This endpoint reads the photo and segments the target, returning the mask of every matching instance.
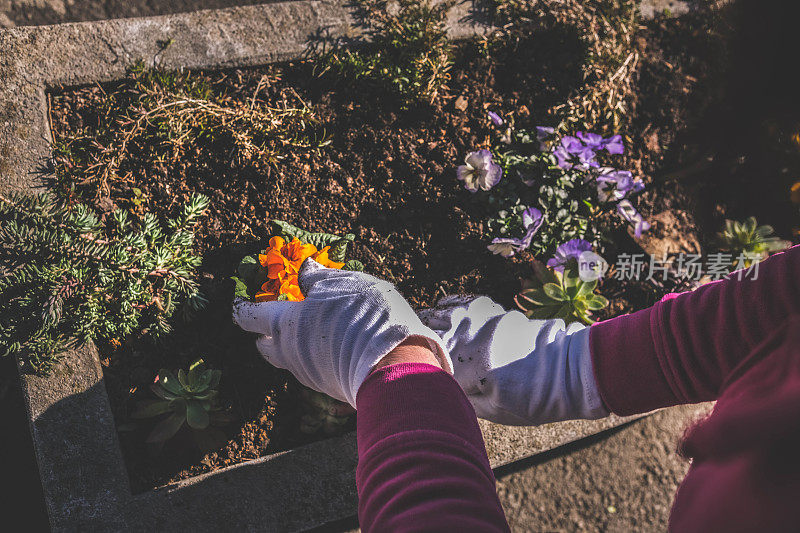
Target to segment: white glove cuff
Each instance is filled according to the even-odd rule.
[[[375,354],[371,357],[358,359],[358,366],[352,374],[352,379],[349,390],[345,389],[347,396],[346,400],[354,407],[358,390],[376,365],[388,354],[409,337],[421,337],[426,339],[432,351],[436,356],[444,371],[453,374],[453,367],[449,353],[435,332],[421,324],[394,325],[372,336],[363,353]]]
[[[593,370],[589,340],[590,328],[586,328],[574,333],[570,343],[575,343],[576,350],[570,347],[569,356],[577,369],[577,375],[583,394],[581,399],[576,399],[577,414],[579,418],[592,420],[606,417],[610,414],[603,402],[598,390]]]

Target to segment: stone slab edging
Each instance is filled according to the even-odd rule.
[[[356,446],[354,433],[279,453],[136,495],[131,493],[97,352],[92,345],[67,352],[50,376],[20,375],[49,517],[54,530],[179,530],[210,531],[224,529],[271,531],[301,530],[354,514],[357,508],[355,484]],[[302,57],[312,39],[319,36],[336,37],[354,34],[353,18],[344,1],[312,1],[306,0],[136,19],[126,19],[0,30],[0,192],[30,191],[41,187],[41,178],[48,174],[52,139],[49,125],[47,91],[55,88],[120,79],[135,60],[166,68],[217,68],[259,65]],[[481,421],[492,466],[500,466],[620,425],[632,418],[611,417],[598,421],[571,421],[534,428],[504,427]],[[484,33],[488,28],[472,20],[472,2],[461,2],[451,13],[447,29],[453,39]],[[171,39],[173,43],[163,51],[158,43]]]

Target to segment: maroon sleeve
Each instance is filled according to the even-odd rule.
[[[359,499],[359,521],[363,531],[509,531],[508,526],[496,493],[494,476],[489,464],[484,444],[474,411],[460,387],[449,374],[431,365],[404,363],[385,367],[371,374],[359,389],[357,397],[357,434],[359,458],[356,477]]]
[[[590,332],[590,342],[594,372],[600,394],[607,407],[616,414],[625,415],[644,412],[661,407],[716,399],[729,376],[756,347],[772,335],[787,318],[800,312],[800,245],[785,252],[774,255],[759,265],[757,274],[741,279],[736,276],[705,285],[692,292],[669,296],[650,308],[593,325]]]

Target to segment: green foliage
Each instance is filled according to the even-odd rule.
[[[177,373],[161,368],[150,390],[159,398],[141,402],[136,411],[131,414],[132,418],[144,419],[159,417],[161,418],[147,438],[148,443],[161,443],[173,437],[185,424],[193,430],[202,431],[208,429],[210,425],[226,422],[225,411],[218,402],[218,388],[221,377],[221,371],[207,369],[203,359],[198,359],[189,366],[188,372],[181,369]]]
[[[488,219],[488,228],[494,237],[521,237],[524,233],[521,213],[530,207],[538,208],[543,213],[544,221],[531,244],[530,251],[536,257],[553,256],[558,245],[576,238],[582,238],[596,246],[603,237],[597,223],[600,213],[614,209],[614,204],[605,204],[597,201],[597,185],[589,173],[576,167],[568,170],[558,167],[555,157],[549,151],[540,151],[536,135],[524,130],[517,130],[510,134],[512,141],[508,144],[500,143],[494,151],[497,156],[497,162],[503,169],[504,178],[487,195],[488,204],[497,210],[497,215]]]
[[[759,226],[755,217],[750,217],[742,222],[730,220],[726,220],[726,226],[724,231],[718,234],[721,249],[731,252],[734,261],[738,262],[739,258],[744,259],[745,265],[748,266],[755,262],[760,262],[773,252],[779,251],[791,246],[791,242],[783,240],[773,235],[774,229],[768,225]]]
[[[84,204],[70,206],[47,193],[34,196],[0,197],[0,299],[4,302],[0,312],[0,354],[22,353],[35,371],[46,372],[53,366],[59,353],[75,341],[101,340],[118,343],[133,334],[148,333],[156,337],[171,330],[169,320],[178,308],[186,317],[206,304],[194,276],[201,259],[192,250],[196,222],[207,208],[208,198],[194,194],[178,215],[163,227],[152,213],[133,221],[126,211],[116,210],[102,220]]]
[[[325,435],[335,435],[343,432],[355,412],[349,404],[336,400],[324,394],[306,388],[302,389],[302,413],[300,424],[301,433],[312,434],[322,431]]]
[[[420,102],[432,103],[443,90],[449,80],[449,71],[452,65],[451,45],[448,41],[445,27],[446,17],[455,1],[434,2],[430,0],[354,0],[358,11],[357,15],[364,27],[368,42],[352,43],[347,47],[336,46],[322,54],[321,62],[327,70],[332,70],[345,79],[370,82],[400,97],[404,105]]]
[[[279,236],[289,241],[297,237],[302,243],[313,244],[319,251],[329,245],[328,257],[333,261],[345,263],[343,270],[363,271],[364,265],[360,261],[346,258],[347,246],[355,240],[355,235],[351,233],[342,236],[321,232],[309,232],[282,220],[271,220],[272,236]],[[245,256],[237,266],[237,274],[231,278],[234,283],[234,298],[252,300],[263,284],[267,279],[267,270],[259,263],[257,254]]]
[[[528,318],[537,319],[547,319],[560,318],[569,323],[577,321],[587,324],[593,323],[590,312],[604,309],[609,303],[605,297],[595,293],[597,281],[582,281],[578,274],[578,266],[576,260],[571,260],[561,272],[550,268],[537,261],[533,261],[534,277],[524,283],[523,289],[515,298],[515,302]]]

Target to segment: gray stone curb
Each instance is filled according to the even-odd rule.
[[[356,462],[355,436],[351,434],[266,457],[141,494],[131,494],[97,353],[92,346],[70,351],[49,377],[21,375],[49,518],[54,530],[238,530],[281,531],[300,530],[355,514],[357,505],[354,477]],[[0,189],[3,193],[41,188],[41,178],[47,171],[51,148],[47,98],[47,90],[59,87],[120,79],[129,65],[138,60],[168,68],[212,68],[260,65],[303,56],[313,35],[333,37],[353,34],[352,18],[343,0],[289,2],[155,17],[0,30]],[[612,417],[598,421],[573,421],[532,428],[520,428],[481,423],[492,465],[499,466],[608,429],[631,419]],[[469,19],[471,3],[463,2],[450,14],[449,31],[452,38],[463,38],[488,30]],[[158,42],[172,39],[174,44],[161,51]]]

